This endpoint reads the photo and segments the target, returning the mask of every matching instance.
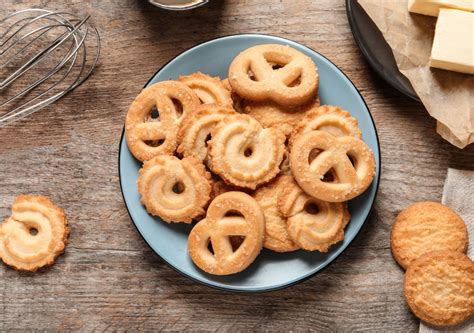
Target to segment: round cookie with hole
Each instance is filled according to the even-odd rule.
[[[404,209],[397,217],[392,227],[391,236],[391,250],[394,258],[400,266],[405,269],[409,267],[411,263],[424,253],[436,250],[449,250],[461,252],[466,252],[468,244],[468,239],[467,228],[461,217],[448,207],[440,203],[434,202],[417,202]]]
[[[346,203],[333,203],[322,201],[310,196],[303,191],[292,177],[287,177],[283,189],[278,196],[278,207],[282,216],[286,217],[287,229],[288,234],[295,244],[306,250],[313,251],[327,252],[331,246],[344,239],[344,229],[350,219],[350,215]]]
[[[166,222],[178,222],[191,223],[194,218],[201,216],[205,213],[205,208],[210,200],[211,188],[211,177],[210,173],[206,171],[204,166],[201,161],[193,157],[187,157],[180,160],[174,156],[162,155],[146,161],[141,169],[137,183],[142,203],[150,214],[161,217]]]
[[[47,197],[39,195],[21,195],[16,197],[12,207],[12,214],[2,223],[0,223],[0,259],[6,264],[18,270],[31,271],[35,271],[43,267],[53,264],[58,256],[63,253],[68,242],[69,232],[68,221],[64,211],[60,208]]]

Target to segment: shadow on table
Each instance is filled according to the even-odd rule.
[[[155,30],[162,43],[173,42],[181,42],[190,40],[196,43],[220,36],[218,28],[221,24],[222,13],[225,11],[226,1],[212,1],[206,5],[194,9],[183,11],[174,11],[161,9],[154,6],[145,1],[139,1],[140,10],[143,15],[143,23],[144,28]]]

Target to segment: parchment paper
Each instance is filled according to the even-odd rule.
[[[474,141],[474,75],[465,74],[430,68],[429,61],[436,22],[436,18],[422,15],[409,13],[407,7],[408,0],[357,0],[378,27],[391,47],[400,72],[408,78],[430,115],[437,120],[437,132],[445,139],[459,148],[463,148]]]
[[[466,224],[468,232],[469,242],[467,254],[470,258],[474,260],[474,207],[471,202],[474,202],[474,170],[460,170],[449,168],[444,186],[442,198],[442,203],[448,206],[457,212],[463,219]],[[474,332],[474,317],[458,326],[442,329],[437,329],[429,326],[422,322],[420,324],[419,333],[434,333],[438,332],[465,333]]]

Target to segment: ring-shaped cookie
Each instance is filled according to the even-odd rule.
[[[330,246],[344,239],[344,228],[348,221],[348,212],[345,207],[345,203],[332,203],[319,200],[308,195],[299,187],[292,177],[288,177],[284,189],[280,194],[278,198],[278,205],[281,214],[287,218],[287,224],[288,232],[292,240],[302,248],[306,250],[314,251],[327,252]]]
[[[139,173],[138,183],[138,190],[141,195],[141,200],[150,214],[161,217],[165,222],[178,222],[191,223],[193,218],[204,214],[204,209],[209,201],[211,190],[210,175],[205,169],[204,165],[198,160],[192,157],[185,158],[181,160],[173,156],[163,155],[154,158],[145,162]]]
[[[285,135],[279,131],[272,128],[265,129],[254,119],[247,115],[237,114],[225,117],[214,129],[211,134],[212,138],[208,143],[210,159],[210,169],[227,182],[236,186],[254,189],[260,184],[266,183],[275,177],[279,172],[279,167],[282,161],[285,150]]]
[[[53,264],[56,258],[64,251],[69,234],[69,229],[66,216],[63,210],[55,205],[51,200],[44,196],[32,195],[21,195],[16,198],[12,207],[12,215],[0,224],[0,258],[8,265],[20,270],[35,271],[42,267]]]
[[[177,145],[177,136],[180,123],[184,116],[193,111],[200,103],[198,98],[194,92],[184,84],[180,82],[170,81],[163,81],[146,88],[136,97],[128,111],[125,124],[125,137],[130,151],[139,161],[145,161],[159,155],[171,155],[175,152]]]
[[[253,101],[260,101],[271,100],[279,104],[288,106],[303,105],[316,95],[318,84],[318,75],[316,66],[310,57],[297,50],[286,45],[274,44],[264,44],[249,48],[240,53],[232,62],[229,68],[228,78],[233,90],[239,95],[246,99]]]
[[[203,104],[216,104],[218,105],[232,107],[233,102],[230,91],[226,87],[224,83],[217,77],[212,77],[201,72],[197,72],[189,75],[179,77],[179,81],[184,83],[194,91]]]
[[[189,114],[184,118],[179,131],[178,138],[179,145],[177,151],[185,157],[193,156],[201,160],[206,162],[208,157],[208,149],[207,144],[211,137],[211,132],[218,123],[228,115],[236,114],[234,110],[227,106],[221,106],[214,104],[205,104],[198,107],[195,112]]]

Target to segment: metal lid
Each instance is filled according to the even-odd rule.
[[[209,0],[148,0],[149,2],[150,3],[160,8],[166,9],[169,10],[186,10],[195,8],[203,5],[207,3],[208,3]]]

